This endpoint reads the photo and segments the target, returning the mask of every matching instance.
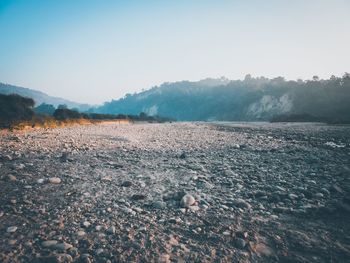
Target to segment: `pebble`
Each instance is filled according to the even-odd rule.
[[[13,233],[16,232],[17,228],[16,226],[11,226],[7,228],[7,232],[9,233]]]
[[[289,196],[288,197],[293,200],[298,198],[299,197],[295,194],[291,193],[287,195]]]
[[[195,205],[187,207],[193,212],[196,212],[200,210],[199,206],[196,206]]]
[[[325,188],[321,188],[320,191],[321,193],[327,196],[330,196],[330,191]]]
[[[40,184],[44,183],[45,180],[43,179],[39,179],[38,178],[37,183]]]
[[[234,242],[236,247],[240,249],[243,249],[246,245],[246,243],[244,239],[240,238],[235,238]]]
[[[17,242],[18,241],[14,239],[10,239],[8,242],[9,246],[10,244],[11,246],[16,244]]]
[[[224,231],[222,234],[225,236],[229,236],[231,234],[230,231]]]
[[[87,235],[86,234],[86,232],[81,230],[77,232],[77,236],[80,237]]]
[[[58,254],[57,257],[58,262],[66,263],[70,263],[73,262],[73,259],[71,255],[67,254]]]
[[[54,245],[53,244],[53,248],[59,250],[63,250],[61,251],[67,250],[73,247],[71,244],[64,242],[60,243],[58,243]]]
[[[87,228],[91,225],[91,223],[87,221],[84,221],[83,224],[84,227]]]
[[[143,200],[147,198],[147,195],[141,194],[135,194],[133,195],[132,195],[131,199],[133,200],[137,200],[135,201],[139,200]]]
[[[251,205],[247,202],[244,200],[240,198],[239,198],[235,200],[234,199],[233,205],[234,203],[234,206],[241,208],[247,209],[251,209]]]
[[[61,183],[61,179],[57,177],[51,177],[53,178],[49,178],[49,183],[54,184],[60,184]]]
[[[194,197],[192,195],[188,194],[187,194],[183,196],[180,202],[181,206],[185,208],[189,208],[190,206],[194,205],[196,201]]]
[[[10,181],[16,181],[17,180],[16,176],[15,176],[11,174],[9,174],[8,176],[7,174],[7,179]]]
[[[44,241],[40,244],[44,247],[50,247],[56,245],[58,242],[55,240],[46,240],[48,241]]]
[[[123,187],[128,187],[132,186],[132,182],[130,181],[125,181],[120,185]]]
[[[152,206],[157,209],[163,209],[167,207],[165,206],[167,206],[165,202],[161,201],[156,201],[152,203]]]
[[[105,251],[101,248],[100,248],[96,250],[95,249],[95,254],[98,255],[104,252]]]
[[[115,234],[116,230],[115,226],[112,226],[107,229],[107,233],[111,234]]]
[[[102,226],[101,225],[97,225],[96,227],[95,225],[95,230],[97,231],[101,231],[102,230]]]
[[[317,198],[322,198],[325,196],[321,193],[316,193],[315,196]]]

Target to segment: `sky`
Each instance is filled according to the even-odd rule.
[[[195,81],[210,77],[215,78],[224,76],[230,79],[243,79],[245,75],[272,77],[283,76],[288,79],[311,79],[314,74],[324,79],[334,75],[338,76],[350,71],[350,0],[233,0],[229,1],[211,0],[168,0],[164,1],[146,0],[141,1],[131,0],[120,1],[94,0],[21,0],[14,1],[0,0],[0,82],[36,89],[46,93],[79,102],[97,104],[122,97],[127,93],[133,93],[159,85],[164,82],[187,80]]]

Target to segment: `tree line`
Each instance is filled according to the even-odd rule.
[[[44,103],[34,108],[35,102],[33,99],[14,94],[5,95],[0,93],[0,128],[9,128],[21,122],[31,122],[35,127],[35,123],[45,121],[46,118],[52,118],[58,121],[63,121],[80,119],[97,120],[115,120],[126,119],[134,121],[143,121],[154,122],[169,121],[165,118],[157,118],[146,114],[142,112],[137,115],[113,114],[103,114],[87,112],[79,112],[78,109],[70,109],[65,105],[60,105],[56,108],[52,105]]]

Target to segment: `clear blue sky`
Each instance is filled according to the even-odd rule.
[[[127,0],[123,1],[83,0],[30,0],[14,1],[0,0],[0,82],[4,82],[40,90],[49,94],[81,102],[98,103],[167,82],[182,80],[197,80],[209,77],[225,76],[231,79],[241,79],[247,74],[271,77],[284,76],[288,79],[310,78],[314,75],[326,78],[333,74],[338,75],[350,70],[350,0],[285,0],[199,1],[193,0],[155,1],[149,0],[139,1]]]

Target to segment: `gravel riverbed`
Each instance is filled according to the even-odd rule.
[[[41,129],[23,132],[1,132],[0,140],[0,262],[350,262],[350,126],[331,126],[320,124],[217,123],[168,123],[164,124],[107,124],[76,126],[49,130]]]

